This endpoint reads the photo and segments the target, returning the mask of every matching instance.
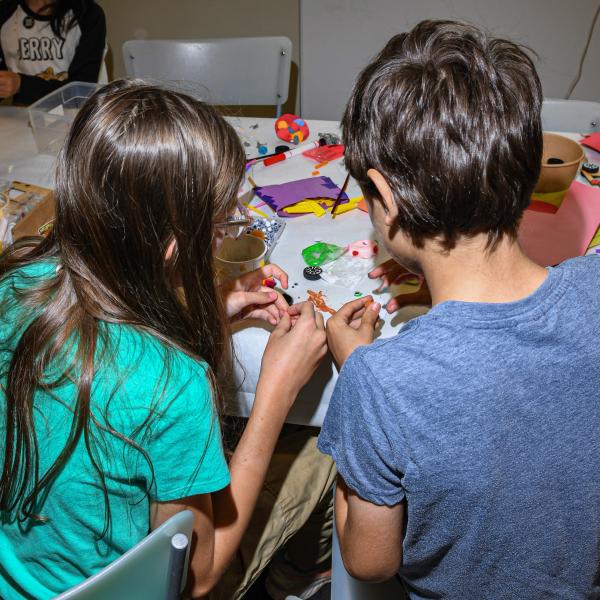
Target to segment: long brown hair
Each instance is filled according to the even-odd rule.
[[[127,324],[160,340],[168,351],[178,350],[207,365],[218,411],[221,397],[219,381],[229,361],[225,319],[216,287],[212,248],[214,222],[234,208],[243,172],[245,155],[235,132],[213,108],[187,96],[137,81],[116,81],[99,91],[80,109],[58,159],[56,178],[56,218],[51,235],[43,241],[30,238],[13,245],[0,258],[0,279],[17,269],[44,260],[54,260],[58,268],[51,278],[25,292],[20,299],[26,315],[8,365],[2,365],[2,377],[6,376],[6,432],[3,467],[0,482],[0,511],[17,511],[19,519],[37,518],[36,507],[63,464],[68,460],[82,438],[99,478],[104,482],[103,472],[94,457],[90,424],[97,424],[89,398],[104,331],[103,322]],[[35,391],[52,387],[43,377],[50,364],[61,358],[74,339],[76,352],[73,364],[65,364],[59,378],[73,380],[76,386],[70,435],[63,450],[45,473],[40,473],[37,441],[33,417]]]

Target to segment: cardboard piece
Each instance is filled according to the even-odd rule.
[[[519,241],[526,254],[533,260],[543,266],[551,266],[573,257],[584,255],[600,223],[600,190],[578,182],[574,182],[567,193],[558,211],[554,214],[526,210],[519,229]]]
[[[55,209],[54,198],[52,190],[28,184],[20,184],[27,186],[29,191],[33,191],[43,196],[42,200],[23,218],[16,223],[12,231],[13,240],[28,236],[33,236],[46,235],[49,231],[49,226],[54,219],[55,213]]]

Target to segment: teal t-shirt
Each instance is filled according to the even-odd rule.
[[[81,582],[113,561],[148,534],[150,525],[150,502],[168,501],[219,490],[227,486],[230,478],[221,443],[219,423],[213,407],[211,390],[204,366],[179,351],[169,350],[155,338],[130,326],[102,322],[100,326],[108,342],[99,345],[96,355],[96,369],[91,392],[91,410],[97,423],[91,426],[95,461],[104,474],[110,512],[109,530],[102,538],[106,522],[106,506],[102,485],[82,439],[53,482],[38,510],[46,522],[28,521],[19,523],[15,516],[1,513],[0,542],[0,596],[6,600],[17,598],[50,598]],[[10,360],[21,331],[18,324],[25,313],[19,293],[53,276],[57,265],[46,261],[13,272],[0,281],[0,462],[4,457],[6,434],[6,376]],[[34,397],[34,420],[39,449],[40,475],[44,474],[64,446],[70,431],[76,394],[75,384],[64,380],[54,389],[37,391]],[[130,438],[139,448],[123,440],[122,436]],[[50,379],[56,376],[58,371],[46,375]]]

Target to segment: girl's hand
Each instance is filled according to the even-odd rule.
[[[430,306],[432,302],[430,292],[424,279],[420,276],[414,274],[399,264],[395,260],[391,259],[374,268],[368,275],[371,279],[383,278],[383,282],[374,292],[380,292],[384,288],[416,278],[420,280],[419,288],[415,292],[400,294],[389,301],[385,308],[388,313],[392,313],[405,306],[414,305],[419,305]]]
[[[270,264],[219,286],[227,314],[231,321],[249,318],[261,319],[275,326],[287,311],[288,305],[282,295],[269,287],[263,285],[263,280],[272,278],[277,279],[285,290],[288,286],[288,275],[276,265]]]
[[[282,392],[284,397],[289,398],[289,406],[283,407],[287,411],[291,406],[296,396],[312,375],[327,351],[327,342],[322,314],[315,312],[313,305],[307,301],[291,308],[289,312],[294,312],[295,323],[292,327],[292,316],[286,312],[282,317],[278,325],[271,334],[262,359],[261,370],[258,386],[267,391],[271,390]]]
[[[19,91],[21,83],[21,79],[19,74],[9,71],[0,71],[0,98],[4,98],[13,96]]]
[[[372,296],[366,296],[344,304],[340,310],[327,321],[327,336],[329,348],[339,368],[340,368],[353,351],[360,346],[372,343],[379,317],[380,304],[373,302]]]

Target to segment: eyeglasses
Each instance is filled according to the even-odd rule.
[[[233,215],[229,217],[224,221],[215,223],[216,228],[217,227],[226,229],[226,235],[235,239],[239,238],[244,232],[247,226],[251,223],[251,219],[245,207],[238,204]]]

